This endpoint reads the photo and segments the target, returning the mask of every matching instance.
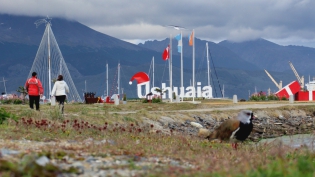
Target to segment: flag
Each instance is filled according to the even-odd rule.
[[[174,38],[178,40],[178,41],[181,40],[181,34],[179,34],[174,37]]]
[[[162,59],[165,60],[169,59],[169,44],[164,51],[162,55]]]
[[[174,37],[177,41],[178,39],[178,52],[181,53],[182,45],[182,38],[181,33],[177,35]]]
[[[193,43],[194,33],[192,32],[189,39],[189,45],[192,46],[193,46]]]

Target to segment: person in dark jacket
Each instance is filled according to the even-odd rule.
[[[38,73],[34,72],[32,73],[32,77],[28,79],[27,80],[25,84],[25,89],[27,90],[29,97],[29,105],[31,109],[35,109],[33,107],[35,101],[36,109],[38,112],[39,110],[39,104],[40,98],[43,94],[43,89],[41,81],[37,78],[37,74]]]

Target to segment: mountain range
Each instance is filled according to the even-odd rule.
[[[160,86],[162,82],[169,85],[168,72],[168,62],[163,61],[161,57],[163,51],[169,43],[170,39],[148,41],[135,45],[96,31],[76,21],[59,18],[52,18],[51,22],[53,32],[78,91],[81,93],[85,90],[93,92],[100,96],[106,93],[106,62],[109,66],[109,94],[117,93],[117,64],[121,63],[121,84],[128,98],[137,97],[136,84],[130,85],[128,83],[132,75],[140,71],[148,72],[152,78],[150,70],[152,57],[155,57],[155,86]],[[213,87],[213,96],[222,98],[222,91],[224,87],[224,96],[231,98],[235,93],[240,98],[246,98],[255,91],[266,91],[269,87],[273,92],[277,91],[276,86],[266,74],[264,69],[270,72],[277,82],[282,80],[284,86],[296,78],[288,63],[290,60],[300,75],[306,77],[315,75],[313,68],[315,53],[315,48],[299,46],[282,46],[261,38],[252,41],[240,42],[223,41],[218,43],[202,40],[197,37],[195,41],[196,81],[201,81],[203,86],[207,84],[206,42],[208,43],[211,63],[211,83]],[[43,35],[45,28],[44,24],[37,27],[33,22],[46,17],[17,16],[5,14],[0,14],[0,76],[5,79],[7,93],[14,93],[18,86],[23,86],[30,70]],[[192,71],[192,47],[188,45],[188,38],[183,38],[184,87],[191,85]],[[180,86],[180,53],[173,49],[172,53],[173,65],[173,86]],[[172,48],[177,50],[177,41],[172,38]],[[0,84],[0,91],[4,92],[4,85]]]

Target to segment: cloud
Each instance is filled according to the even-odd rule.
[[[102,0],[56,0],[52,1],[44,0],[16,0],[12,1],[4,0],[0,0],[0,13],[14,14],[19,15],[63,17],[68,19],[75,20],[96,30],[114,37],[130,41],[141,41],[149,39],[166,39],[170,34],[175,35],[178,31],[162,26],[171,24],[185,27],[189,29],[195,29],[198,38],[216,41],[227,39],[237,41],[249,40],[259,38],[272,39],[276,41],[291,41],[293,45],[302,42],[311,46],[315,40],[315,34],[314,30],[315,26],[315,12],[312,7],[315,7],[315,1],[309,0],[288,0],[284,1],[264,0],[227,0],[223,1],[207,0],[179,0],[171,1],[165,0],[153,1],[135,0],[131,1],[125,0],[106,1]],[[189,34],[189,31],[183,31],[184,36]]]

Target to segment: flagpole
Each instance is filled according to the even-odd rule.
[[[108,63],[106,63],[106,96],[108,96]]]
[[[155,73],[154,68],[154,55],[152,59],[153,65],[153,88],[154,86],[154,73],[155,75],[154,71]]]
[[[118,99],[122,98],[120,96],[120,63],[118,63],[118,79],[117,83],[118,87],[118,96],[119,98]]]
[[[169,51],[170,50],[169,65],[170,69],[169,67],[170,83],[170,102],[172,102],[173,98],[173,91],[171,90],[173,90],[172,86],[173,88],[172,83],[172,35],[170,35],[170,47]]]
[[[193,73],[192,73],[193,75],[193,79],[192,77],[193,82],[192,80],[193,84],[193,101],[194,103],[195,93],[195,33],[193,28],[193,37],[192,35],[193,41],[193,58],[192,65],[193,69],[192,67]]]
[[[210,67],[209,54],[208,45],[208,41],[206,44],[206,48],[207,52],[206,50],[207,58],[207,63],[208,77],[208,85],[210,88]],[[209,97],[210,99],[210,96]]]
[[[182,91],[183,91],[183,47],[182,36],[182,32],[180,33],[181,35],[181,40],[180,38],[181,44],[181,82],[180,95],[183,95]],[[183,96],[182,97],[182,102],[183,100]]]

